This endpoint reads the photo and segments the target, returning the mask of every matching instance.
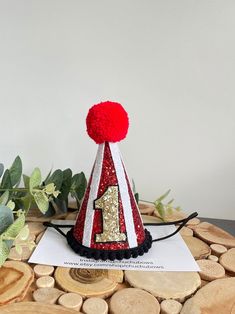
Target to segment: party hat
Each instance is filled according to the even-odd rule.
[[[67,234],[67,240],[72,249],[80,255],[95,259],[110,260],[136,257],[143,254],[148,251],[152,243],[152,238],[150,234],[143,226],[141,217],[119,149],[117,143],[126,137],[129,125],[128,115],[122,106],[118,103],[107,101],[93,106],[88,113],[86,121],[88,134],[99,145],[96,158],[81,207],[78,214],[75,225]]]

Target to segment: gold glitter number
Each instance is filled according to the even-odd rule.
[[[109,186],[105,192],[99,199],[95,200],[95,209],[102,209],[103,230],[101,234],[96,234],[95,242],[111,242],[126,241],[126,235],[120,232],[119,219],[119,214],[118,207],[119,209],[118,194],[118,186]]]

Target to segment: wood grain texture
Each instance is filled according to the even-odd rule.
[[[203,287],[190,299],[186,301],[181,312],[181,314],[225,314],[235,314],[235,278],[226,278],[224,279],[220,279],[213,281],[209,283]]]
[[[23,299],[27,292],[30,286],[34,279],[34,275],[32,270],[30,266],[25,263],[17,261],[6,261],[0,269],[0,305],[14,302],[23,300]]]
[[[146,272],[142,271],[125,271],[125,278],[128,283],[133,287],[145,290],[149,292],[159,300],[170,299],[174,299],[182,303],[186,298],[190,296],[200,287],[201,283],[200,277],[197,272],[158,272],[150,271]]]
[[[235,237],[230,234],[222,229],[210,223],[204,222],[203,222],[198,225],[196,225],[194,231],[197,236],[198,237],[204,241],[210,244],[219,244],[223,245],[228,248],[235,248]]]
[[[160,314],[160,306],[156,298],[155,298],[149,293],[140,289],[132,288],[127,288],[117,292],[111,297],[110,302],[110,314],[128,314],[132,313],[139,314]]]

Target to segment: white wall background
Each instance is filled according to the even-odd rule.
[[[234,86],[235,70],[235,2],[227,0],[144,0],[101,0],[97,1],[65,0],[0,0],[0,132],[1,136],[0,159],[5,165],[9,165],[18,153],[23,160],[25,173],[30,173],[35,166],[39,166],[45,174],[51,167],[58,168],[70,167],[77,172],[83,170],[89,175],[95,156],[97,147],[85,133],[85,118],[90,105],[106,100],[120,101],[129,113],[131,123],[128,137],[120,146],[130,176],[134,178],[142,198],[152,200],[171,187],[177,205],[188,211],[198,210],[201,216],[235,219],[235,102]]]

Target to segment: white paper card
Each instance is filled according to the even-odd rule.
[[[52,228],[48,228],[36,248],[29,261],[31,263],[68,267],[79,268],[112,269],[133,270],[158,271],[201,271],[179,233],[172,237],[158,242],[153,242],[152,247],[148,253],[146,253],[142,256],[125,260],[106,261],[90,259],[80,256],[73,251],[67,243],[66,238],[61,235],[55,230]],[[151,234],[153,239],[162,237],[174,232],[175,228],[174,226],[152,226],[147,228]],[[70,229],[62,229],[65,233]],[[67,224],[72,222],[66,221]]]

